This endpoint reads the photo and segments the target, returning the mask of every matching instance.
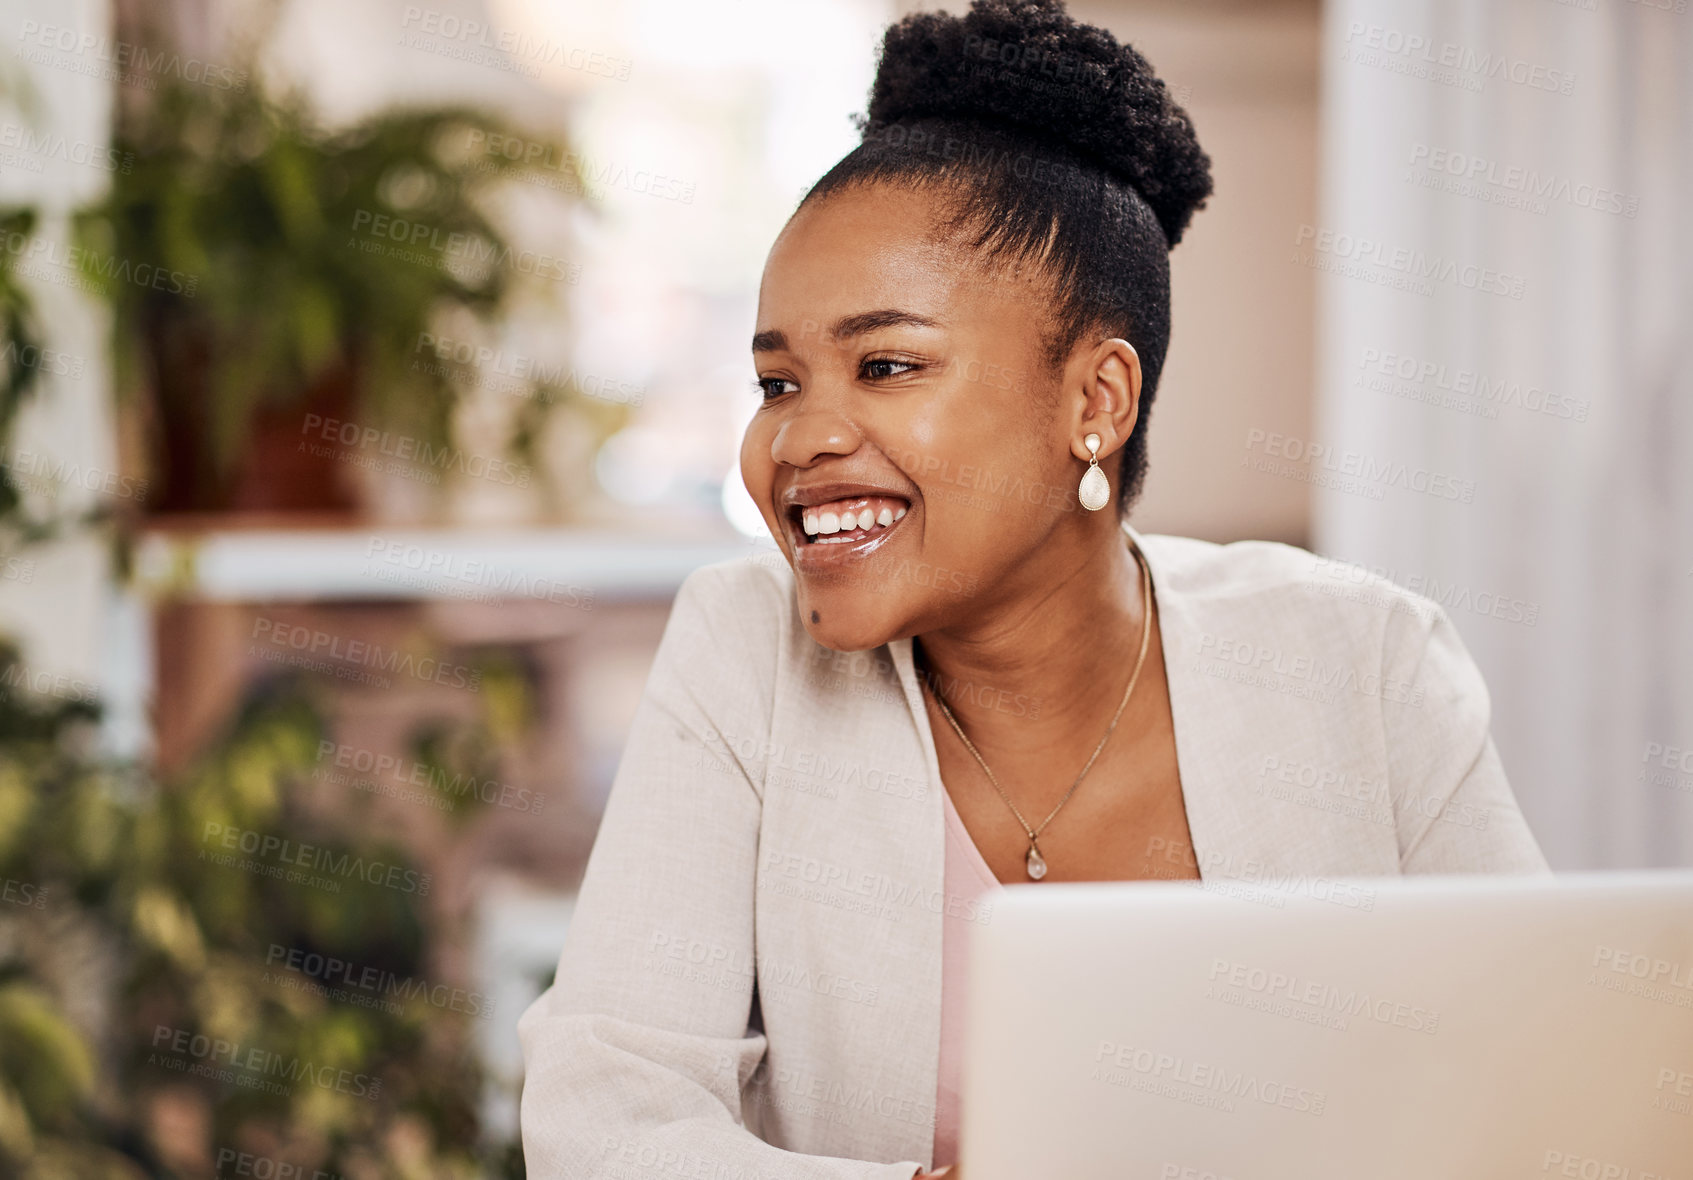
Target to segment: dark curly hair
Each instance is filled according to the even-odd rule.
[[[940,217],[943,234],[968,231],[967,242],[986,259],[1015,264],[1033,260],[1046,268],[1055,295],[1042,336],[1044,363],[1055,373],[1084,336],[1121,337],[1134,346],[1142,363],[1141,412],[1124,451],[1118,510],[1125,512],[1138,496],[1146,468],[1146,423],[1169,341],[1169,253],[1212,190],[1209,158],[1198,144],[1191,121],[1141,55],[1105,30],[1074,21],[1059,0],[975,0],[967,15],[910,14],[886,30],[866,115],[856,119],[862,142],[806,191],[802,206],[843,188],[878,183],[939,187],[949,198],[950,211]]]

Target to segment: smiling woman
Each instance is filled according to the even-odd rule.
[[[533,1176],[576,1176],[673,1167],[687,1174],[903,1180],[955,1162],[964,940],[1003,883],[1195,877],[1278,881],[1423,872],[1545,872],[1490,740],[1488,690],[1439,605],[1357,570],[1370,594],[1329,594],[1335,564],[1286,545],[1143,536],[1126,523],[1147,470],[1147,424],[1170,332],[1168,255],[1212,185],[1189,119],[1138,53],[1045,0],[979,0],[966,16],[912,15],[887,32],[860,145],[814,185],[769,252],[752,344],[761,402],[741,446],[742,475],[783,560],[721,563],[695,572],[681,588],[610,796],[554,985],[525,1016],[524,1146]]]

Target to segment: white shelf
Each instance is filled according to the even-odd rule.
[[[267,529],[145,534],[137,544],[134,589],[147,597],[223,601],[399,600],[450,601],[475,594],[558,601],[564,587],[575,593],[591,592],[596,600],[672,596],[687,574],[704,563],[774,551],[769,541],[752,541],[721,532],[702,538],[651,536],[604,530],[543,529],[496,532],[466,528],[376,529]]]

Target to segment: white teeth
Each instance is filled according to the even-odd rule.
[[[856,509],[830,509],[802,508],[800,515],[800,523],[804,533],[814,543],[830,542],[841,543],[850,540],[853,545],[865,538],[851,535],[875,531],[878,527],[886,528],[906,516],[907,506],[894,507],[885,502],[892,497],[875,497],[884,501],[878,505],[872,504]],[[832,534],[846,534],[838,538]]]

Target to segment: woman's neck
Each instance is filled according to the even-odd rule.
[[[936,629],[915,638],[918,677],[931,693],[938,693],[990,767],[997,753],[1005,760],[1051,754],[1091,753],[1116,713],[1140,652],[1144,623],[1141,570],[1120,527],[1115,531],[1123,543],[1093,546],[1055,577],[1044,574],[1038,591],[1012,598],[964,627]],[[1118,727],[1130,726],[1135,707],[1132,699]],[[1147,666],[1159,647],[1149,643]],[[1154,671],[1143,666],[1142,681]]]

